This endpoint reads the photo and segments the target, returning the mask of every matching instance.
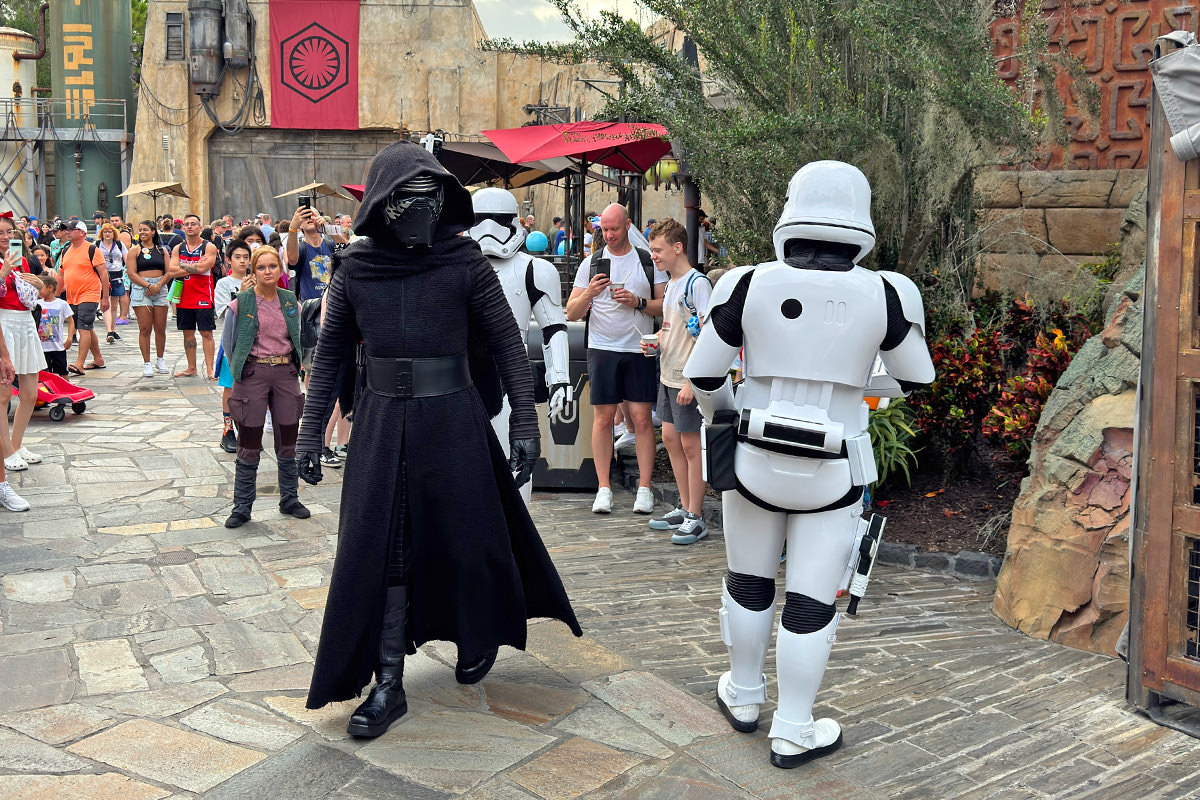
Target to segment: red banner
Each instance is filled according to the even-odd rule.
[[[358,60],[359,0],[269,0],[269,22],[271,55],[271,128],[285,128],[353,130],[358,128]]]

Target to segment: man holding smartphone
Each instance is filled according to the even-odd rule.
[[[634,513],[650,514],[654,504],[650,481],[656,449],[650,408],[657,396],[658,381],[654,360],[642,356],[641,335],[654,333],[655,317],[662,313],[664,289],[670,276],[654,268],[650,253],[634,247],[629,240],[629,216],[626,207],[612,203],[601,215],[604,245],[581,262],[565,310],[567,320],[588,318],[587,355],[590,397],[595,412],[591,443],[599,487],[593,507],[593,513],[611,513],[612,495],[609,473],[613,450],[612,430],[617,410],[624,402],[636,435],[635,451],[639,470],[639,486],[633,509]]]
[[[321,297],[328,284],[332,264],[333,244],[323,233],[323,220],[317,211],[311,207],[311,197],[301,196],[299,205],[291,220],[290,229],[294,233],[288,237],[284,255],[287,266],[295,272],[298,295],[301,301]]]

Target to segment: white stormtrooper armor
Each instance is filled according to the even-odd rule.
[[[766,694],[763,665],[773,623],[779,557],[787,542],[786,599],[776,640],[779,698],[771,729],[772,763],[788,769],[838,748],[841,742],[840,726],[831,719],[813,720],[812,710],[839,621],[834,604],[866,522],[861,518],[863,489],[877,478],[867,427],[868,411],[863,399],[878,354],[891,377],[877,394],[900,393],[933,380],[934,370],[925,342],[922,300],[914,283],[899,274],[870,271],[856,265],[874,246],[869,183],[857,168],[838,162],[808,163],[791,178],[784,212],[774,234],[777,261],[731,270],[715,287],[707,320],[685,369],[706,421],[706,448],[715,416],[736,425],[732,488],[722,495],[728,566],[720,615],[722,636],[730,652],[731,670],[719,678],[717,704],[737,731],[755,731]],[[728,367],[743,347],[745,381],[735,394],[728,378]]]
[[[550,392],[549,403],[551,417],[558,416],[571,399],[572,391],[569,374],[568,334],[562,305],[561,280],[557,269],[549,262],[520,251],[525,238],[516,199],[506,189],[486,188],[473,193],[472,200],[476,224],[470,230],[471,237],[477,241],[495,270],[522,334],[527,332],[531,319],[536,319],[543,336],[542,350],[546,368],[546,383]],[[506,396],[502,411],[493,420],[493,426],[507,456],[509,407]],[[527,481],[520,489],[527,503],[531,497],[532,481]]]

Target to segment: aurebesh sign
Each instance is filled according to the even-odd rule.
[[[271,56],[271,128],[285,128],[353,130],[358,128],[358,58],[359,0],[269,0],[269,21]]]

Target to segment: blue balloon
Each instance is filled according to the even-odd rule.
[[[545,234],[540,231],[534,231],[527,235],[525,244],[528,251],[532,253],[545,253],[548,247],[548,240]]]

